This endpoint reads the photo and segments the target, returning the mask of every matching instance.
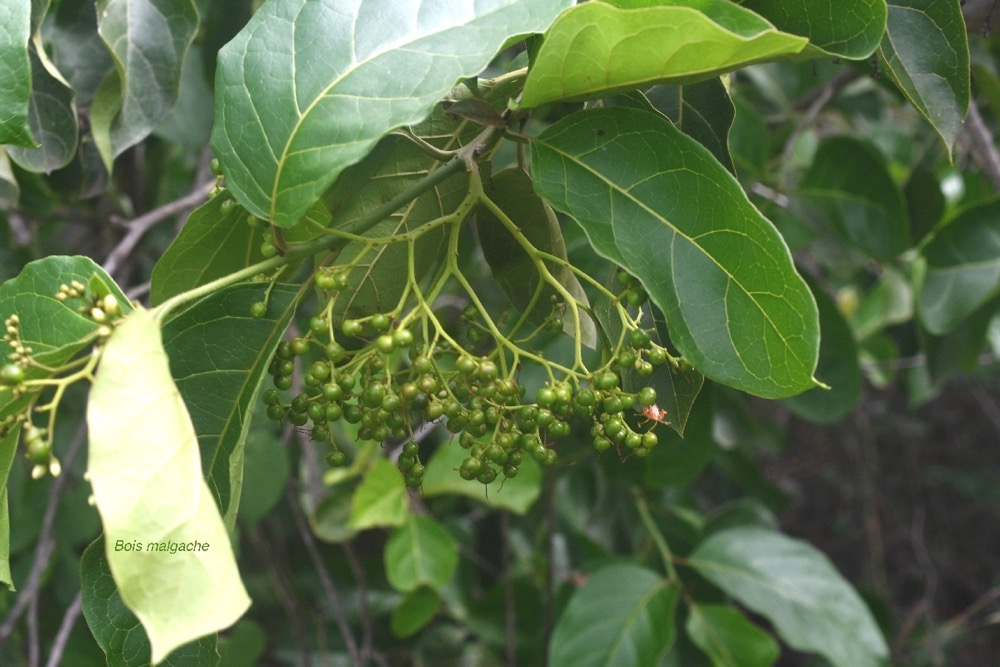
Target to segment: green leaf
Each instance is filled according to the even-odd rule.
[[[254,667],[261,664],[267,647],[267,636],[263,628],[257,623],[249,619],[242,619],[235,627],[219,640],[219,667]]]
[[[659,115],[630,109],[614,108],[578,112],[552,125],[533,141],[532,166],[536,191],[557,209],[573,217],[583,228],[596,251],[636,276],[665,316],[672,342],[705,376],[760,396],[782,398],[812,387],[819,342],[818,315],[814,299],[793,265],[787,246],[772,225],[751,204],[735,179],[700,145]]]
[[[930,239],[920,252],[926,263],[926,270],[917,298],[919,315],[924,326],[933,334],[943,334],[957,327],[959,323],[1000,291],[1000,235],[995,221],[1000,213],[1000,199],[963,210]]]
[[[907,276],[898,270],[885,266],[877,282],[858,304],[852,323],[858,340],[864,339],[890,326],[905,322],[913,318],[914,304],[914,288]]]
[[[17,206],[20,195],[20,187],[13,172],[7,151],[2,147],[0,147],[0,210],[5,210],[13,208]]]
[[[88,470],[95,501],[103,522],[107,562],[124,602],[141,621],[151,641],[153,663],[159,662],[180,645],[230,626],[246,611],[250,602],[239,575],[225,526],[202,474],[196,434],[191,419],[172,378],[158,323],[149,311],[138,309],[117,326],[105,346],[86,409],[90,440]],[[142,551],[125,551],[126,544],[141,547]]]
[[[918,240],[923,238],[933,230],[943,217],[946,205],[946,201],[939,181],[936,175],[928,169],[918,167],[911,172],[904,186],[904,195],[907,205],[913,237]]]
[[[410,637],[424,627],[433,619],[441,605],[441,598],[432,588],[424,587],[419,587],[407,593],[399,604],[394,607],[392,611],[390,625],[393,635],[398,638]]]
[[[101,84],[94,97],[91,118],[93,134],[106,168],[110,173],[113,160],[128,148],[143,140],[170,112],[177,100],[182,69],[186,53],[198,29],[198,12],[192,0],[97,0],[98,30],[113,57],[115,67]]]
[[[697,403],[691,411],[683,415],[687,426],[681,438],[680,430],[676,435],[662,427],[656,426],[659,439],[659,443],[643,461],[644,472],[643,483],[647,488],[680,487],[693,483],[716,455],[718,448],[712,437],[713,417],[710,400],[704,400]],[[667,412],[672,423],[676,417],[675,413]],[[658,397],[661,390],[657,389]]]
[[[831,388],[813,388],[799,395],[785,399],[785,405],[798,416],[816,422],[825,423],[838,421],[857,408],[861,393],[861,377],[858,361],[858,349],[851,329],[831,297],[814,281],[808,280],[818,306],[822,335],[819,358],[816,375]]]
[[[291,470],[288,451],[275,431],[274,424],[263,415],[262,410],[258,409],[254,413],[250,429],[245,442],[245,457],[241,487],[249,492],[240,494],[239,507],[239,516],[241,521],[251,524],[261,519],[273,509],[281,499],[289,479]]]
[[[99,538],[88,546],[81,557],[82,611],[96,641],[106,655],[109,667],[148,667],[150,663],[150,642],[138,619],[124,604],[116,588],[105,556],[103,538]],[[214,667],[220,662],[217,650],[217,636],[213,634],[184,645],[171,652],[159,665],[170,667]]]
[[[545,282],[536,296],[541,278],[532,258],[518,243],[502,222],[487,209],[482,208],[477,213],[476,226],[484,256],[495,279],[512,305],[522,312],[532,305],[528,319],[532,324],[541,325],[552,313],[553,297],[562,302],[557,290]],[[568,262],[566,247],[560,226],[554,212],[533,190],[530,176],[521,169],[514,167],[495,173],[491,179],[489,196],[505,213],[534,248]],[[589,300],[576,276],[566,265],[544,262],[554,278],[575,298],[588,306]],[[577,308],[580,321],[581,338],[584,345],[595,349],[597,343],[596,327],[586,312]],[[576,331],[571,310],[564,308],[554,313],[563,319],[563,331],[573,337]]]
[[[731,172],[736,174],[729,148],[729,134],[735,120],[735,107],[725,86],[718,77],[708,80],[683,86],[656,86],[644,92],[654,108],[672,120],[677,128],[707,148],[717,160]]]
[[[420,122],[459,79],[479,75],[510,36],[543,31],[561,10],[573,4],[568,0],[484,0],[458,9],[446,4],[429,5],[413,0],[388,4],[381,0],[266,1],[236,38],[220,51],[216,89],[216,120],[211,143],[235,195],[252,213],[285,228],[293,225],[346,167],[361,160],[388,131]]]
[[[775,629],[788,645],[797,650],[819,653],[835,667],[878,667],[888,655],[887,646],[869,610],[855,590],[841,576],[823,554],[808,544],[760,527],[737,527],[714,533],[689,556],[687,564],[738,601],[771,621]]]
[[[371,466],[355,493],[352,501],[349,525],[352,529],[360,530],[376,526],[400,526],[405,524],[409,515],[409,509],[406,486],[402,475],[397,466],[383,458],[378,458]]]
[[[237,206],[226,215],[221,213],[221,205],[231,197],[221,194],[206,202],[193,211],[176,237],[154,266],[152,274],[150,299],[153,305],[158,305],[168,298],[249,266],[256,255],[262,239],[260,231],[248,225],[250,215],[244,208]]]
[[[438,588],[448,584],[458,564],[458,544],[443,525],[429,517],[410,514],[404,524],[394,530],[387,541],[384,554],[387,579],[394,589],[404,592],[412,591],[421,586]]]
[[[82,107],[89,107],[100,83],[114,66],[113,60],[97,30],[96,2],[59,2],[55,12],[51,12],[41,26],[42,34],[46,48],[51,52],[52,61],[76,93],[76,103]]]
[[[957,372],[972,373],[980,364],[981,355],[985,349],[986,337],[992,321],[1000,311],[1000,297],[993,298],[960,322],[958,326],[941,336],[936,336],[921,330],[920,341],[927,361],[926,366],[927,378],[935,389],[940,388],[949,377]]]
[[[620,8],[601,2],[585,3],[563,13],[551,26],[529,72],[520,106],[529,108],[557,100],[575,100],[607,96],[615,92],[666,82],[689,83],[717,76],[739,67],[799,53],[807,43],[803,38],[779,32],[771,24],[740,6],[721,0],[702,2],[669,2],[635,8]],[[630,7],[651,3],[615,2]]]
[[[9,156],[17,164],[28,171],[37,172],[50,172],[69,164],[76,152],[78,141],[77,111],[74,101],[74,92],[50,64],[41,60],[34,44],[30,49],[32,87],[28,121],[32,134],[37,141],[37,148],[14,146],[8,147]]]
[[[170,113],[156,127],[154,135],[182,146],[189,151],[197,152],[209,141],[214,114],[213,94],[210,84],[206,79],[202,48],[198,45],[193,45],[187,51],[182,70],[177,101]]]
[[[29,100],[31,93],[31,68],[28,52],[28,44],[30,36],[31,3],[26,1],[16,1],[0,4],[0,91],[4,91],[0,98],[0,144],[14,144],[25,146],[35,146],[28,122]]]
[[[633,564],[614,564],[600,569],[590,575],[586,583],[574,593],[555,626],[549,648],[548,664],[552,667],[580,667],[626,665],[632,667],[655,666],[674,640],[674,617],[680,592],[675,584],[648,569]]]
[[[780,647],[769,634],[752,623],[737,609],[731,606],[710,604],[690,604],[686,628],[687,633],[691,640],[709,656],[714,667],[768,667],[776,662],[780,654]]]
[[[746,0],[742,6],[765,17],[781,30],[808,38],[810,43],[804,53],[813,57],[830,56],[851,59],[862,59],[872,55],[880,43],[886,28],[887,14],[886,0]]]
[[[844,136],[828,138],[822,143],[816,153],[811,166],[803,177],[799,194],[815,207],[818,215],[848,242],[881,261],[892,260],[911,245],[906,204],[900,190],[890,175],[884,158],[870,143]]]
[[[243,475],[244,444],[250,427],[250,420],[269,362],[293,314],[298,295],[298,287],[276,283],[268,295],[268,284],[236,284],[215,292],[168,321],[163,328],[163,341],[170,360],[170,369],[184,402],[188,405],[198,441],[202,469],[228,530],[232,530],[240,501]],[[265,299],[267,294],[268,310],[262,319],[250,316],[251,304]]]
[[[537,499],[541,491],[541,469],[531,457],[525,457],[522,461],[517,477],[504,480],[502,486],[497,484],[487,486],[475,480],[466,480],[459,476],[456,472],[469,453],[459,445],[457,441],[452,441],[439,447],[426,465],[422,486],[423,496],[428,497],[447,495],[461,495],[478,501],[494,508],[508,510],[519,515],[524,515]]]
[[[950,155],[953,146],[962,129],[970,98],[970,69],[967,33],[960,6],[951,0],[889,0],[888,5],[888,17],[886,31],[879,48],[880,59],[886,72],[915,108],[921,113],[940,135]]]

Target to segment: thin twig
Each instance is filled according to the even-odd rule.
[[[362,665],[361,656],[356,641],[352,633],[344,610],[334,584],[327,571],[313,535],[302,512],[299,502],[290,486],[286,491],[286,499],[292,514],[299,536],[316,571],[336,622],[340,630],[353,665]]]
[[[358,611],[362,628],[362,642],[359,651],[363,665],[373,655],[373,628],[372,619],[369,611],[367,597],[368,593],[367,580],[365,573],[353,548],[349,542],[344,542],[341,547],[352,573],[357,587]]]
[[[554,626],[554,545],[553,541],[555,529],[554,486],[554,471],[549,467],[545,472],[545,485],[544,489],[545,497],[545,559],[546,565],[542,647],[543,667],[548,664],[548,650]]]
[[[62,656],[75,623],[82,611],[82,592],[77,593],[64,615],[52,647],[46,667],[57,667],[60,663]]]
[[[59,502],[71,476],[68,472],[82,445],[86,431],[85,424],[81,422],[73,439],[62,459],[63,474],[56,478],[49,490],[47,505],[35,550],[31,567],[25,584],[0,627],[0,648],[6,643],[18,622],[38,595],[41,586],[43,575],[48,566],[56,545],[54,533],[54,524]]]
[[[28,667],[38,667],[40,658],[40,650],[38,632],[38,599],[36,595],[31,600],[28,606],[27,616],[28,652]]]
[[[215,184],[214,180],[197,186],[190,194],[166,204],[124,223],[129,230],[109,254],[104,264],[105,271],[112,275],[116,275],[123,260],[130,254],[147,231],[160,222],[186,210],[194,207],[206,200]]]
[[[506,659],[508,667],[517,667],[517,626],[515,600],[511,570],[510,533],[510,514],[506,511],[501,513],[501,555],[505,604],[505,641]]]
[[[991,132],[986,126],[974,98],[970,102],[965,125],[966,130],[970,136],[970,144],[975,162],[987,176],[995,189],[1000,190],[1000,156]]]

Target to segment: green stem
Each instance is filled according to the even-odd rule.
[[[647,502],[640,489],[634,488],[633,493],[637,509],[641,519],[651,538],[658,549],[669,579],[669,580],[680,582],[674,565],[674,558],[667,542],[656,525],[650,513]]]

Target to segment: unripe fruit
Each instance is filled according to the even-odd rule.
[[[0,384],[7,386],[18,386],[25,380],[25,373],[23,367],[17,364],[11,363],[3,366],[0,370]]]
[[[267,309],[267,304],[263,302],[256,302],[251,305],[250,312],[251,316],[256,319],[261,319],[266,315]]]

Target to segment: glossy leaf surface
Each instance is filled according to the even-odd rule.
[[[177,99],[185,54],[198,29],[198,12],[193,0],[97,0],[98,28],[100,35],[113,55],[115,68],[100,85],[93,102],[92,121],[94,138],[109,173],[113,159],[146,137],[171,110]]]
[[[448,583],[458,565],[458,545],[443,525],[430,517],[409,514],[404,524],[393,531],[385,547],[385,557],[386,575],[391,585],[398,591],[411,592],[421,586],[440,587]]]
[[[879,629],[863,600],[824,555],[808,544],[773,531],[756,527],[736,527],[714,533],[689,556],[687,563],[710,581],[745,606],[769,619],[780,636],[794,649],[822,654],[834,667],[879,667],[888,655],[888,649]]]
[[[918,304],[921,321],[931,333],[940,334],[950,331],[979,307],[1000,292],[1000,226],[997,222],[1000,211],[1000,200],[966,209],[946,224],[922,249],[922,255],[926,262],[926,270],[918,296]]]
[[[107,562],[123,601],[140,620],[150,638],[153,663],[161,661],[177,647],[231,625],[245,612],[250,602],[239,575],[225,526],[203,475],[196,434],[184,402],[172,378],[158,323],[149,311],[136,310],[118,325],[105,347],[87,406],[89,441],[88,475],[104,529]],[[187,550],[170,553],[170,545],[183,545]],[[126,552],[125,544],[142,547]]]
[[[886,27],[887,9],[885,0],[746,0],[742,6],[763,16],[780,29],[790,33],[807,37],[811,43],[805,52],[813,56],[831,56],[852,59],[860,59],[870,56],[878,46]]]
[[[572,3],[567,0],[482,0],[474,4],[428,3],[411,0],[389,3],[379,0],[270,1],[264,4],[238,36],[220,51],[216,87],[217,109],[212,145],[235,195],[252,213],[285,228],[293,225],[346,167],[361,160],[389,130],[420,122],[459,79],[479,74],[511,35],[544,31],[559,12]],[[402,71],[419,73],[413,76],[391,75]]]
[[[356,530],[379,526],[399,526],[405,524],[409,515],[406,486],[402,475],[397,466],[385,459],[378,457],[367,472],[352,499],[349,527]]]
[[[970,97],[970,65],[967,33],[960,6],[948,0],[890,0],[888,4],[888,17],[886,31],[879,48],[879,55],[887,73],[911,103],[937,131],[949,152],[962,129]]]
[[[104,540],[99,538],[87,547],[81,558],[82,611],[93,636],[106,655],[109,667],[148,667],[150,663],[150,642],[138,619],[125,605],[115,586],[104,551]],[[214,667],[219,664],[216,635],[209,635],[178,648],[165,657],[159,664],[165,667]]]
[[[673,343],[705,376],[760,396],[781,398],[811,388],[818,351],[818,316],[814,299],[793,265],[787,246],[772,225],[751,205],[736,180],[700,145],[677,130],[662,116],[630,109],[615,108],[578,112],[549,127],[533,141],[532,160],[536,191],[556,208],[570,215],[582,226],[596,251],[636,276],[665,316]]]
[[[693,7],[680,3],[656,3],[614,2],[618,7],[602,2],[585,3],[563,13],[550,28],[529,73],[520,106],[531,107],[557,100],[572,100],[603,97],[615,92],[664,82],[685,83],[706,79],[752,63],[798,53],[807,43],[802,37],[782,33],[760,17],[735,4],[716,0]]]
[[[680,86],[656,86],[644,92],[654,108],[670,118],[680,130],[706,147],[720,163],[734,174],[735,170],[729,148],[729,133],[735,119],[735,107],[721,78],[715,78],[696,83]]]
[[[553,667],[589,667],[619,665],[638,667],[655,666],[674,640],[674,616],[679,596],[677,587],[648,569],[630,564],[616,564],[602,568],[590,575],[586,583],[575,592],[557,622],[551,640],[548,663]]]
[[[250,425],[250,420],[268,364],[293,314],[298,290],[292,286],[277,283],[268,296],[268,309],[264,317],[255,318],[250,315],[251,304],[265,299],[267,284],[239,284],[217,291],[167,322],[163,328],[163,339],[176,385],[189,409],[198,440],[202,471],[229,530],[234,526],[242,488],[244,445]]]
[[[4,91],[0,98],[0,144],[15,144],[33,147],[34,143],[28,124],[29,99],[31,92],[30,65],[27,47],[30,35],[31,4],[27,2],[5,2],[0,7],[0,91]]]

